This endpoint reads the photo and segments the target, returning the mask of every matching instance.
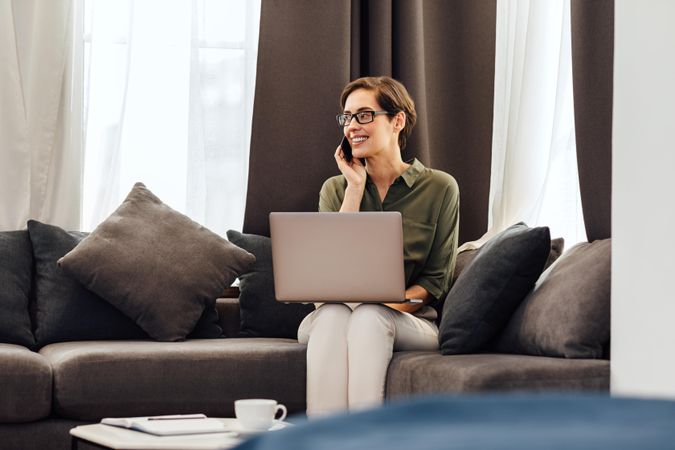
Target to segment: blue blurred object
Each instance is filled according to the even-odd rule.
[[[675,401],[615,398],[599,395],[505,395],[435,396],[390,403],[380,408],[362,412],[309,421],[280,431],[260,435],[237,446],[238,450],[300,450],[357,449],[380,450],[459,449],[593,449],[630,450],[675,449]]]

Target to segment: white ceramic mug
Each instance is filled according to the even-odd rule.
[[[242,399],[234,401],[235,410],[235,414],[242,427],[249,430],[262,431],[270,429],[274,423],[275,419],[281,421],[285,419],[287,414],[287,408],[282,404],[278,404],[277,401],[270,399]],[[281,411],[281,417],[276,417],[279,411]]]

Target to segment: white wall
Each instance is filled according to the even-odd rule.
[[[613,151],[613,201],[612,310],[611,387],[613,395],[650,396],[675,398],[675,236],[675,97],[675,2],[671,0],[616,0],[615,5],[615,41]]]

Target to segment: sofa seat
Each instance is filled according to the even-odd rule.
[[[53,409],[59,416],[70,419],[96,421],[103,417],[191,413],[204,413],[212,416],[233,417],[233,403],[236,399],[250,397],[274,398],[285,404],[291,412],[305,410],[305,378],[306,368],[305,347],[293,340],[266,338],[188,340],[183,342],[127,341],[86,341],[51,344],[42,348],[39,353],[50,362],[53,370]],[[36,385],[27,383],[32,388]]]
[[[0,423],[17,423],[33,421],[42,419],[50,415],[52,403],[52,371],[48,361],[42,356],[24,347],[17,345],[0,343],[0,393]]]
[[[509,354],[476,354],[444,356],[438,352],[407,351],[395,353],[388,370],[386,393],[387,398],[408,397],[417,394],[427,394],[443,392],[455,393],[485,391],[598,391],[607,392],[609,388],[609,360],[599,359],[571,359]]]

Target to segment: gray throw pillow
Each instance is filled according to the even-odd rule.
[[[542,272],[550,251],[550,236],[548,227],[529,228],[523,222],[510,227],[492,238],[480,249],[474,259],[456,280],[445,300],[439,330],[439,346],[444,355],[472,353],[479,351],[483,347],[501,331],[510,318],[513,312],[531,289]]]
[[[524,300],[513,316],[495,345],[498,352],[573,358],[603,358],[603,346],[608,343],[610,336],[611,244],[611,239],[577,244],[567,252],[540,277],[534,289]]]
[[[35,334],[38,348],[56,342],[88,340],[148,339],[148,335],[129,318],[105,300],[83,287],[79,282],[64,274],[56,261],[77,246],[89,233],[73,231],[68,232],[57,226],[31,220],[27,223],[35,266],[35,280],[33,290],[35,310]],[[213,308],[206,308],[201,318],[188,338],[222,338],[223,332],[219,325],[217,309]]]
[[[314,310],[314,305],[292,304],[286,304],[276,301],[275,294],[272,264],[271,241],[268,237],[250,234],[244,234],[230,229],[227,233],[228,239],[233,243],[256,255],[256,260],[250,270],[240,276],[240,294],[239,298],[241,321],[240,337],[279,337],[297,339],[297,330],[304,317]]]
[[[472,249],[463,251],[457,254],[453,279],[456,280],[466,267],[471,263],[478,253],[479,249]],[[564,249],[564,238],[561,237],[551,240],[550,252],[547,260],[544,266],[544,271],[555,262],[561,255]]]
[[[60,267],[90,290],[103,298],[132,319],[152,338],[162,341],[182,341],[193,329],[205,309],[213,306],[217,297],[243,272],[256,260],[252,255],[164,204],[141,183],[137,183],[119,208],[71,251],[59,260]]]
[[[29,310],[29,302],[31,291],[33,260],[31,246],[27,231],[6,231],[0,233],[0,343],[8,343],[21,345],[31,348],[36,344],[32,331]]]

